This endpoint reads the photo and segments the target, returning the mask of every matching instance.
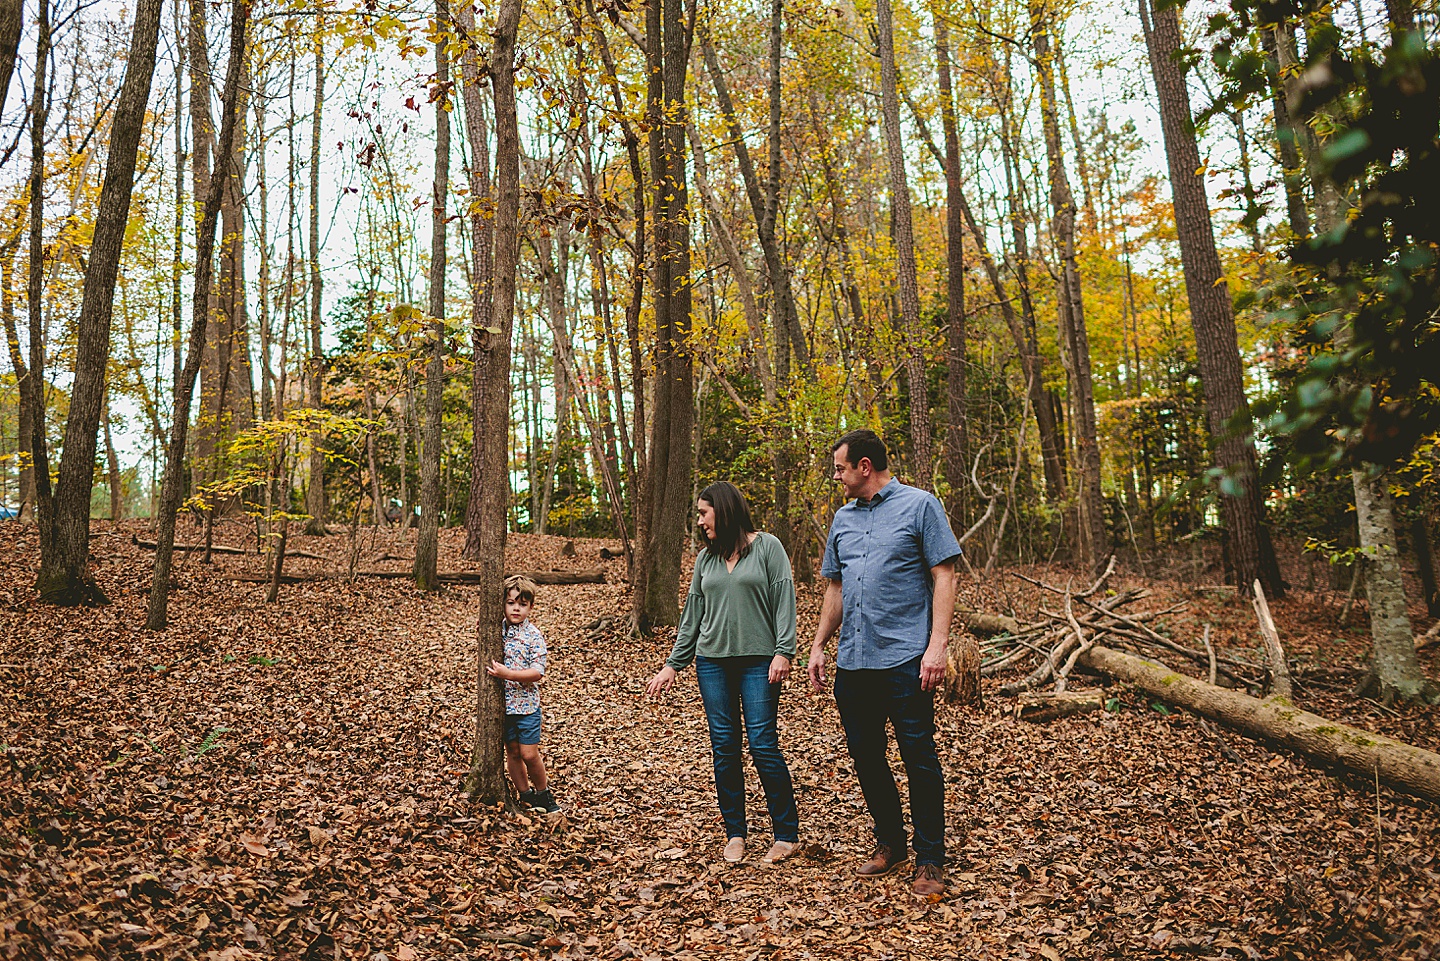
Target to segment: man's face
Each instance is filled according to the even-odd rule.
[[[839,447],[833,454],[833,477],[843,488],[847,497],[860,497],[871,472],[869,458],[862,458],[860,464],[852,465],[848,458],[848,444]]]

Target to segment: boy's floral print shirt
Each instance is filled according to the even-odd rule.
[[[543,676],[547,663],[547,649],[545,639],[539,630],[527,620],[518,625],[512,625],[506,622],[503,627],[505,666],[513,670],[538,669]],[[524,715],[533,713],[540,708],[539,686],[524,686],[517,681],[505,680],[506,713],[512,715]]]

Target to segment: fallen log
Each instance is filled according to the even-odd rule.
[[[555,585],[596,584],[606,583],[603,569],[587,569],[568,571],[522,571],[509,573],[525,576],[538,584]],[[482,575],[477,572],[451,572],[438,574],[440,582],[459,584],[474,584],[482,582]],[[342,575],[324,574],[283,574],[281,581],[289,584],[344,579]],[[414,575],[408,571],[356,571],[355,577],[386,579],[411,579]],[[223,577],[238,582],[267,583],[271,575],[246,572],[226,572]]]
[[[212,553],[235,555],[256,555],[255,550],[227,545],[213,544],[209,548]],[[304,558],[323,561],[330,560],[323,555],[301,550],[287,549],[286,554],[287,558]],[[202,552],[206,550],[205,544],[189,544],[176,542],[173,546],[173,551],[194,552]],[[157,542],[144,540],[132,535],[131,542],[142,549],[155,550],[157,546]]]
[[[1398,791],[1432,801],[1440,801],[1440,755],[1388,737],[1345,725],[1294,707],[1290,700],[1275,694],[1263,700],[1215,686],[1172,671],[1158,664],[1099,645],[1087,652],[1081,661],[1094,670],[1134,685],[1150,695],[1236,729],[1254,737],[1282,745],[1311,760],[1370,778],[1376,777]]]
[[[1095,712],[1103,709],[1104,699],[1100,692],[1066,692],[1044,694],[1022,693],[1017,701],[1014,714],[1017,719],[1033,723],[1045,723],[1075,714]]]
[[[1022,630],[1017,620],[1009,616],[969,611],[956,612],[969,632],[978,636],[989,637],[1007,634],[1012,636],[1021,634]]]

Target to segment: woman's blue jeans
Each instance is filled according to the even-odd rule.
[[[718,802],[728,837],[747,837],[741,731],[742,720],[750,754],[764,789],[776,841],[798,841],[798,818],[791,776],[778,744],[777,714],[781,685],[768,682],[770,656],[715,658],[697,657],[695,664],[698,684],[709,725]]]

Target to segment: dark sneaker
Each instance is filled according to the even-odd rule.
[[[531,809],[541,813],[552,814],[561,810],[550,790],[546,789],[533,792],[533,798],[530,805]]]
[[[519,793],[516,800],[519,807],[524,810],[531,810],[535,805],[537,792],[533,790],[527,790]]]
[[[879,844],[870,858],[855,869],[856,874],[864,878],[877,878],[890,874],[909,859],[904,851],[897,852],[888,845]]]
[[[917,869],[914,879],[912,889],[915,894],[922,897],[943,897],[946,889],[942,870],[939,865],[931,864],[920,864]]]

